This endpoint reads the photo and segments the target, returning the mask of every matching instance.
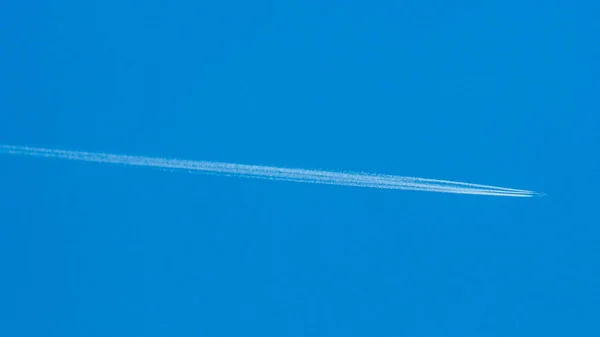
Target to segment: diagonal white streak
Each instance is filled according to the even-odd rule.
[[[449,193],[517,197],[531,197],[537,194],[532,191],[506,188],[486,185],[422,178],[350,172],[344,172],[298,169],[216,162],[175,159],[87,152],[40,148],[22,146],[0,145],[0,153],[49,158],[59,158],[71,160],[158,168],[168,170],[182,170],[190,172],[240,177],[309,183],[350,186],[385,189],[410,190]]]

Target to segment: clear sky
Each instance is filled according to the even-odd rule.
[[[484,197],[299,184],[198,175],[61,160],[0,156],[0,336],[579,336],[600,336],[600,210],[599,206],[600,138],[600,1],[244,1],[34,0],[0,2],[0,144],[7,144],[306,168],[362,171],[464,181],[547,192],[548,197],[528,199]]]

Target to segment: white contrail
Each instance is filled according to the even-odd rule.
[[[217,162],[184,160],[179,159],[161,158],[75,151],[6,145],[0,145],[0,153],[29,156],[66,159],[80,161],[106,163],[159,168],[169,170],[182,170],[191,172],[261,179],[323,184],[351,186],[385,189],[394,189],[480,195],[520,197],[531,197],[537,195],[536,192],[524,190],[443,180],[350,172],[341,172],[283,168],[268,166],[249,165]]]

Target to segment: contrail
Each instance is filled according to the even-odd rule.
[[[386,189],[423,191],[449,193],[514,197],[532,197],[540,194],[532,191],[499,187],[494,186],[423,178],[353,172],[343,172],[285,168],[269,166],[249,165],[229,163],[162,158],[65,150],[6,145],[0,145],[0,154],[5,154],[64,159],[80,161],[158,168],[166,170],[181,170],[190,172],[249,178],[296,182]]]

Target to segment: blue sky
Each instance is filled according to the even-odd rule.
[[[600,308],[600,238],[598,202],[600,130],[599,5],[594,1],[463,1],[447,3],[424,1],[219,1],[36,1],[0,3],[0,143],[8,144],[308,168],[351,170],[465,181],[547,192],[546,198],[520,199],[379,190],[247,180],[33,158],[0,156],[0,336],[368,336],[598,336]]]

